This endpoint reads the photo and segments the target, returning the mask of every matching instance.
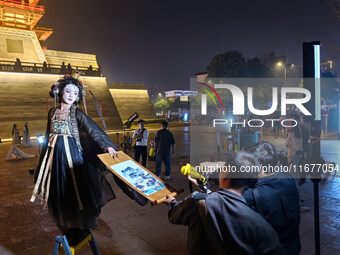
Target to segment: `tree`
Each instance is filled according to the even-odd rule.
[[[219,54],[213,57],[213,58],[209,66],[207,67],[208,77],[220,78],[233,77],[242,77],[245,75],[246,71],[246,61],[242,54],[238,51],[230,51],[223,54]]]
[[[321,79],[321,94],[324,99],[324,101],[331,103],[337,103],[339,99],[340,93],[340,86],[338,81],[334,78],[325,78]]]
[[[170,105],[170,110],[173,112],[177,112],[180,108],[181,110],[185,109],[189,110],[190,109],[190,105],[189,101],[185,102],[186,101],[180,101],[180,98],[179,97],[174,100],[170,100],[173,102]]]
[[[168,100],[162,99],[158,101],[154,104],[154,110],[155,108],[156,112],[161,112],[161,111],[165,112],[169,110],[170,108],[170,104],[172,103]]]
[[[266,68],[265,65],[262,64],[260,59],[256,57],[252,58],[249,58],[246,63],[246,67],[247,69],[246,73],[247,77],[269,77],[270,75],[270,69]]]
[[[330,0],[329,3],[329,5],[333,10],[336,14],[339,19],[340,17],[340,1],[338,0]]]
[[[201,112],[201,108],[202,94],[205,92],[200,92],[197,96],[191,98],[190,101],[190,110],[195,111]],[[214,111],[216,108],[216,106],[214,102],[209,95],[208,97],[207,95],[207,107],[208,111]]]
[[[270,73],[270,70],[262,64],[260,59],[256,57],[247,59],[238,51],[230,51],[225,53],[214,56],[209,66],[207,67],[208,77],[219,78],[229,78],[252,77],[268,77]]]

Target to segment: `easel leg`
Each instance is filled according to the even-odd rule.
[[[94,255],[100,255],[100,253],[97,246],[95,241],[91,230],[90,229],[91,238],[92,240],[88,243],[90,243],[91,249]]]
[[[60,246],[60,242],[58,242],[57,238],[61,236],[57,236],[55,245],[52,255],[58,255]]]
[[[72,253],[69,246],[66,236],[62,236],[58,235],[55,240],[56,240],[56,242],[52,255],[58,255],[60,246],[61,243],[63,245],[63,249],[66,255],[72,255]]]

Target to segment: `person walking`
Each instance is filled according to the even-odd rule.
[[[155,138],[156,163],[156,174],[159,178],[160,177],[161,171],[161,165],[162,161],[164,161],[165,167],[165,179],[169,180],[171,177],[170,178],[171,170],[171,153],[175,155],[175,141],[172,133],[168,129],[168,122],[164,121],[163,123],[162,121],[162,129],[158,131],[157,132]]]

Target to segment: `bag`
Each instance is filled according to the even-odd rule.
[[[149,158],[150,157],[152,158],[156,156],[155,151],[155,149],[154,148],[150,148],[149,154]]]

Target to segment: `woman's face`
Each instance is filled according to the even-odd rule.
[[[79,95],[79,91],[78,87],[73,84],[69,84],[64,87],[62,97],[64,103],[67,104],[73,104]]]

